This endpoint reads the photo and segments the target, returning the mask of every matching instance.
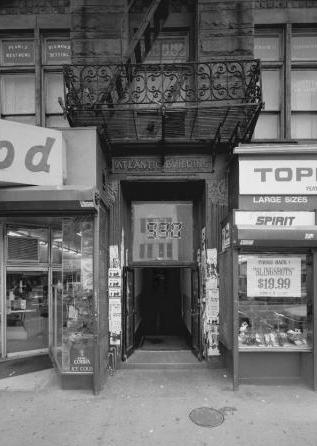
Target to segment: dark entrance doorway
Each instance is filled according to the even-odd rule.
[[[193,311],[199,291],[194,289],[196,282],[194,269],[188,267],[139,267],[127,271],[127,286],[125,312],[125,323],[123,351],[125,360],[135,349],[150,350],[193,350],[199,357],[199,328],[200,322],[198,313]]]
[[[186,327],[185,315],[182,310],[185,302],[183,302],[185,295],[181,292],[180,279],[181,272],[179,268],[146,268],[142,269],[143,289],[140,298],[140,313],[141,319],[140,332],[141,342],[140,346],[143,348],[180,348],[189,348],[188,341],[190,331],[190,327]]]

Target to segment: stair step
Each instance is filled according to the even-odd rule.
[[[125,362],[120,363],[120,368],[129,369],[194,369],[201,368],[222,368],[223,366],[221,358],[212,358],[208,360],[199,361],[190,350],[166,350],[162,351],[154,350],[136,350]]]
[[[207,368],[209,365],[205,362],[189,363],[157,363],[153,362],[149,363],[138,363],[136,362],[130,363],[127,361],[121,363],[121,367],[119,368],[126,369],[162,369],[160,370],[169,369],[196,369]]]

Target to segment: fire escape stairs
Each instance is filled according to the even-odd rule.
[[[123,82],[121,74],[120,65],[113,75],[106,90],[101,97],[97,107],[102,105],[106,102],[109,107],[113,107],[115,103],[119,103],[124,93],[129,87],[132,80],[132,64],[142,64],[150,51],[157,37],[164,25],[169,14],[169,0],[153,0],[144,16],[142,21],[137,31],[136,31],[128,48],[122,64],[125,65],[127,75]],[[145,45],[141,45],[143,41]]]
[[[251,139],[259,114],[263,106],[261,92],[260,62],[256,60],[243,59],[235,61],[218,61],[162,64],[146,65],[146,58],[150,52],[170,13],[170,0],[152,0],[137,30],[133,36],[121,64],[106,66],[105,74],[100,74],[100,85],[98,75],[98,66],[91,68],[96,71],[95,78],[89,74],[85,80],[88,67],[79,65],[73,67],[65,66],[64,77],[66,105],[63,109],[71,125],[87,125],[87,122],[97,122],[98,130],[107,147],[107,156],[111,157],[111,146],[125,140],[137,144],[140,140],[147,144],[152,138],[161,144],[161,154],[164,159],[165,145],[172,139],[182,147],[184,142],[194,142],[206,147],[212,158],[213,169],[217,151],[230,150],[241,141]],[[152,116],[149,122],[156,131],[146,128],[149,138],[144,135],[142,114]],[[157,90],[152,86],[154,81],[147,85],[146,76],[150,76],[153,68],[153,79],[161,78],[161,85]],[[173,123],[181,122],[178,134]],[[144,85],[144,97],[141,97],[142,81]],[[132,0],[128,10],[129,15],[133,4]],[[179,135],[184,127],[184,135]],[[143,76],[138,77],[139,71]],[[141,90],[137,83],[141,83]],[[135,91],[131,91],[133,85]]]

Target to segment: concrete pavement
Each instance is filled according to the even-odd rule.
[[[186,370],[127,370],[123,369],[108,377],[104,390],[96,397],[90,391],[61,390],[54,371],[48,370],[0,380],[0,444],[6,446],[155,446],[212,446],[265,446],[275,444],[282,446],[317,446],[317,394],[303,385],[267,386],[243,385],[238,392],[233,392],[230,380],[223,370],[198,369]],[[224,410],[225,418],[223,424],[214,428],[201,427],[193,423],[188,416],[191,409],[206,406]]]

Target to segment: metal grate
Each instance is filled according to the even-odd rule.
[[[208,407],[201,407],[192,410],[189,415],[189,417],[191,421],[200,426],[207,427],[215,427],[222,424],[224,420],[224,414],[219,411],[215,409]]]

